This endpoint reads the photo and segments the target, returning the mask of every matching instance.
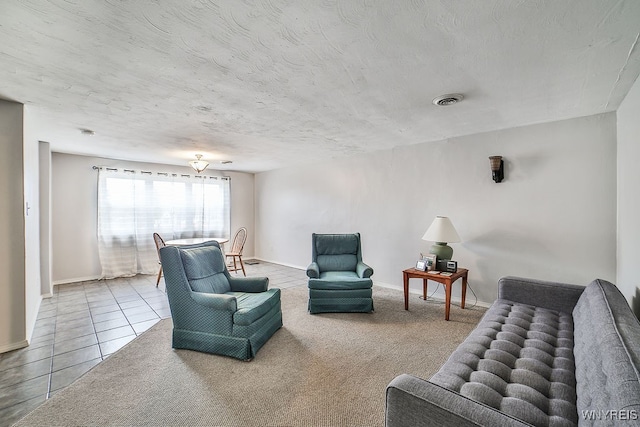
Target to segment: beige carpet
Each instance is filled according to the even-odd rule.
[[[408,373],[424,378],[430,377],[474,327],[484,312],[482,308],[462,309],[453,305],[449,322],[444,321],[444,305],[424,301],[412,295],[409,310],[405,312],[402,291],[374,287],[375,312],[368,314],[327,314],[311,315],[306,312],[307,288],[301,286],[283,290],[282,295],[284,325],[259,352],[251,363],[225,357],[171,348],[171,319],[163,320],[43,404],[19,422],[19,426],[123,425],[256,426],[382,426],[384,422],[385,387],[397,374]]]

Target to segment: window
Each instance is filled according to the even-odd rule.
[[[230,237],[230,183],[228,177],[221,177],[156,174],[126,170],[100,169],[98,181],[98,239],[103,278],[109,278],[139,274],[157,274],[158,258],[152,235],[156,231],[166,240],[197,237]]]

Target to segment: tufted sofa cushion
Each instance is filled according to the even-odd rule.
[[[573,321],[570,313],[564,313],[505,300],[497,300],[487,312],[476,329],[458,348],[430,381],[530,424],[540,426],[577,426],[575,367],[573,349]]]

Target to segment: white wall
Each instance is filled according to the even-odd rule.
[[[618,286],[626,296],[636,315],[640,318],[640,279],[637,273],[640,255],[640,169],[637,164],[640,154],[640,78],[632,88],[617,111],[617,129],[618,151],[617,163],[618,181],[618,255],[617,276]]]
[[[97,234],[97,171],[92,169],[94,165],[159,172],[182,173],[194,173],[189,166],[184,167],[146,163],[128,162],[117,160],[57,153],[52,153],[52,160],[52,275],[54,284],[96,279],[102,274],[98,255]],[[232,236],[237,228],[244,226],[248,228],[248,237],[244,253],[245,259],[254,255],[254,174],[211,170],[207,169],[203,174],[226,176],[231,177],[231,230]]]
[[[426,252],[431,243],[420,239],[436,215],[450,216],[464,242],[452,245],[459,266],[470,268],[470,283],[480,301],[491,303],[497,295],[497,281],[501,276],[514,275],[583,284],[597,277],[615,281],[616,219],[616,117],[613,113],[480,134],[436,142],[424,143],[337,160],[256,174],[256,256],[262,259],[305,268],[311,258],[311,232],[362,232],[364,260],[375,269],[374,282],[402,288],[402,269],[413,266],[420,252]],[[499,184],[492,182],[488,159],[489,155],[503,155],[506,163],[505,180]],[[416,281],[411,286],[416,291],[420,283]],[[460,289],[454,288],[454,298]]]
[[[25,274],[24,217],[23,210],[24,202],[23,177],[23,106],[17,103],[0,100],[0,170],[0,194],[2,198],[0,205],[0,271],[0,353],[21,347],[26,345],[25,300]]]

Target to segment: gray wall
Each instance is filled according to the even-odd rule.
[[[640,169],[637,164],[640,157],[640,78],[635,83],[617,112],[618,163],[617,167],[618,177],[618,258],[617,275],[618,285],[627,297],[637,316],[640,317],[640,279],[638,275],[638,267],[640,256]]]
[[[98,252],[97,235],[97,171],[92,169],[94,165],[160,172],[193,173],[193,169],[186,167],[133,162],[58,153],[52,153],[52,275],[54,284],[96,279],[101,275],[101,269]],[[248,228],[248,239],[245,247],[244,258],[252,257],[254,250],[254,174],[211,170],[207,169],[203,174],[226,176],[231,177],[231,235],[240,227],[244,226]]]
[[[611,113],[474,135],[442,141],[424,143],[337,160],[256,174],[256,255],[262,259],[305,268],[310,260],[311,232],[362,232],[364,259],[375,269],[374,283],[402,288],[402,270],[413,266],[420,253],[427,251],[431,243],[420,239],[436,215],[449,216],[463,239],[462,243],[452,244],[459,265],[470,269],[470,283],[481,302],[491,303],[497,295],[497,281],[501,276],[514,275],[585,284],[597,277],[616,281],[616,115]],[[506,163],[506,180],[498,184],[491,181],[489,155],[503,155]],[[421,284],[416,280],[411,286],[416,292]],[[459,287],[454,287],[454,297],[459,295]]]

